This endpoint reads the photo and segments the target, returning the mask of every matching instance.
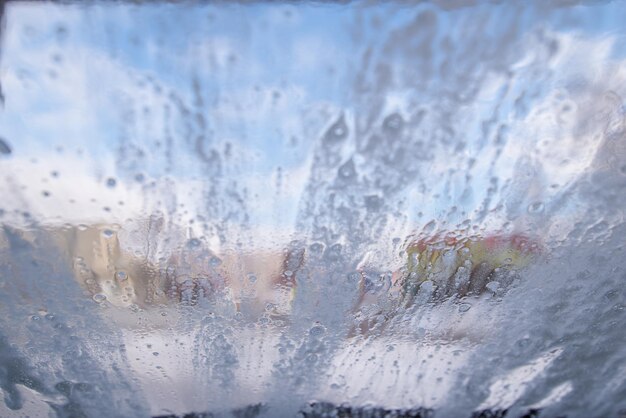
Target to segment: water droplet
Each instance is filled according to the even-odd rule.
[[[334,244],[329,248],[329,252],[330,251],[336,254],[341,254],[342,249],[342,245],[338,243]]]
[[[311,354],[309,354],[306,359],[307,363],[311,364],[316,363],[318,359],[318,355],[313,353]]]
[[[290,270],[285,270],[284,275],[287,277],[291,277],[293,274],[294,273]]]
[[[12,149],[9,145],[4,138],[0,137],[0,154],[8,155],[12,153]]]
[[[343,140],[347,137],[348,133],[348,129],[343,115],[341,115],[339,119],[329,128],[325,135],[325,140],[329,142],[337,142]]]
[[[116,179],[112,178],[108,178],[106,181],[106,185],[111,188],[115,187],[117,183]]]
[[[495,281],[493,282],[491,282],[486,285],[486,288],[492,292],[496,293],[500,286],[500,283]]]
[[[101,293],[98,293],[93,296],[93,300],[98,303],[102,303],[103,302],[107,299],[106,295],[105,295]]]
[[[248,273],[247,276],[248,281],[251,283],[255,283],[257,279],[256,275],[253,273]]]
[[[353,272],[347,275],[347,277],[349,282],[356,283],[360,281],[361,277],[361,276],[360,272]]]
[[[528,209],[528,213],[533,214],[537,214],[543,212],[544,208],[544,204],[541,202],[534,202],[529,205],[527,211]]]
[[[424,226],[423,231],[426,233],[430,233],[434,231],[437,225],[436,221],[434,220],[433,220],[429,222]]]
[[[460,304],[458,309],[460,313],[466,312],[470,309],[472,305],[468,303],[464,303]]]
[[[619,294],[619,293],[617,290],[613,289],[608,291],[604,294],[604,297],[608,300],[612,300],[616,298]]]
[[[128,276],[126,272],[122,271],[118,271],[115,276],[118,281],[123,281],[127,280]]]
[[[397,113],[393,113],[386,117],[383,122],[383,129],[390,133],[394,133],[400,131],[404,125],[404,121],[401,116]]]
[[[153,354],[152,352],[153,356],[158,356],[159,354],[159,352],[153,352]]]
[[[325,327],[319,324],[315,325],[310,329],[310,335],[314,337],[318,337],[324,334],[325,332]]]
[[[527,337],[524,337],[522,338],[516,342],[516,345],[521,348],[523,348],[528,347],[531,343],[531,339]]]
[[[190,248],[196,248],[200,246],[201,245],[201,241],[200,240],[196,238],[192,238],[187,241],[187,247]]]
[[[50,196],[50,192],[48,191],[42,191],[42,195],[45,197],[49,197]]]
[[[109,229],[106,229],[102,231],[102,235],[106,238],[110,238],[114,235],[114,231],[113,231]]]
[[[342,165],[339,169],[339,174],[341,178],[347,179],[355,177],[356,173],[354,163],[352,159],[349,159],[347,162]]]
[[[376,195],[367,195],[369,196],[365,196],[364,201],[366,208],[372,211],[376,211],[380,210],[383,204],[383,199],[380,197]]]
[[[222,262],[220,258],[214,256],[214,257],[211,258],[210,263],[212,267],[218,267]]]
[[[145,178],[144,174],[140,173],[137,173],[134,177],[135,181],[142,183],[145,179]]]

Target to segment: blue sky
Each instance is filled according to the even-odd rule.
[[[430,219],[448,212],[469,184],[473,195],[464,202],[466,211],[478,211],[488,195],[491,177],[502,179],[494,201],[507,200],[504,185],[521,157],[519,147],[563,183],[572,182],[579,167],[561,170],[557,162],[563,160],[540,141],[544,135],[561,145],[564,154],[576,156],[577,145],[562,138],[563,126],[543,120],[538,111],[554,100],[577,104],[584,101],[576,83],[586,91],[614,91],[619,98],[625,87],[619,71],[623,68],[625,8],[621,2],[593,2],[582,6],[552,7],[547,2],[490,4],[446,9],[439,4],[384,3],[370,5],[358,2],[343,5],[321,3],[291,4],[218,4],[214,5],[122,4],[74,5],[22,3],[9,3],[0,68],[7,105],[0,114],[0,133],[15,149],[4,167],[5,188],[26,186],[23,199],[45,212],[50,200],[40,202],[40,191],[47,187],[66,200],[99,201],[94,207],[115,207],[112,213],[119,218],[127,215],[116,202],[120,193],[145,209],[164,192],[149,193],[134,178],[140,173],[170,192],[166,177],[178,184],[177,198],[192,212],[197,195],[210,195],[214,163],[208,158],[216,151],[224,171],[214,198],[227,202],[215,213],[225,218],[234,199],[249,198],[255,220],[273,218],[278,223],[293,224],[315,155],[324,151],[320,141],[328,127],[343,113],[351,134],[340,152],[341,164],[351,158],[373,185],[380,169],[400,177],[407,166],[389,166],[374,155],[359,154],[358,149],[370,135],[377,135],[383,118],[396,111],[406,119],[426,108],[427,119],[402,141],[425,143],[421,150],[433,158],[419,166],[420,178],[408,178],[404,191],[382,197],[410,200],[409,218],[416,224],[420,212]],[[86,179],[82,188],[72,191],[69,185],[52,190],[56,180],[40,178],[53,169]],[[494,146],[496,133],[503,125],[504,149]],[[450,97],[454,94],[474,94],[465,105]],[[463,171],[471,159],[476,160],[469,183]],[[109,176],[119,179],[115,191],[103,186]],[[359,184],[364,193],[384,193],[367,187],[364,175]],[[581,153],[593,156],[594,143],[587,143]],[[446,141],[462,146],[454,155]],[[334,169],[327,172],[328,187],[332,186]],[[434,205],[432,195],[449,193]],[[585,57],[595,56],[599,62],[585,62]],[[558,47],[549,53],[550,38]]]

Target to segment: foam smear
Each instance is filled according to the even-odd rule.
[[[626,8],[617,2],[581,6],[542,1],[500,5],[452,3],[316,4],[47,4],[12,2],[2,6],[0,74],[0,416],[153,416],[208,411],[220,417],[247,410],[259,416],[313,416],[327,405],[345,408],[434,411],[438,418],[507,411],[513,417],[535,409],[548,416],[618,416],[626,407],[624,320],[626,265],[624,254],[626,191],[626,64],[622,45]]]

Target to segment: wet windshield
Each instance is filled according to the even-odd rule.
[[[0,1],[0,417],[143,417],[170,416],[307,417],[337,416],[486,417],[622,417],[626,412],[626,234],[626,5],[622,2],[570,1],[502,2],[311,2],[307,3],[81,2],[40,3]]]

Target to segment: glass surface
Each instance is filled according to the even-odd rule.
[[[0,417],[138,417],[210,413],[214,416],[427,416],[444,417],[517,416],[622,417],[626,414],[626,47],[626,3],[618,1],[481,2],[456,0],[435,2],[260,3],[246,2],[3,2],[0,49]]]

